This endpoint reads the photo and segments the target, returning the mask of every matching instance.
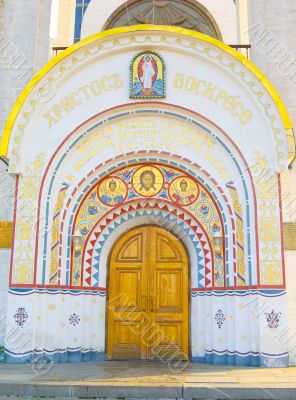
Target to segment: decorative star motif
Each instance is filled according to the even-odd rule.
[[[221,329],[226,319],[224,314],[222,310],[220,308],[215,315],[214,320],[215,318],[216,324],[217,322],[218,329]]]
[[[268,328],[274,330],[278,328],[280,324],[280,320],[282,313],[276,313],[273,308],[272,311],[269,313],[265,313],[265,316]]]
[[[69,320],[70,325],[74,326],[74,327],[78,325],[80,322],[80,316],[78,314],[74,313],[70,315]]]
[[[14,315],[15,322],[16,324],[19,328],[23,328],[29,317],[27,312],[25,308],[23,307],[19,307],[16,311]]]

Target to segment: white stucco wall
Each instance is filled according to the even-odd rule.
[[[21,0],[0,2],[0,105],[0,139],[7,118],[19,94],[30,79],[47,61],[48,57],[49,29],[51,0],[29,0],[25,2]],[[0,220],[8,221],[12,221],[13,216],[14,178],[8,175],[6,171],[6,166],[0,161]],[[7,303],[7,295],[10,254],[10,250],[0,249],[0,345],[3,345],[3,329],[5,325],[5,319]]]
[[[7,174],[7,167],[1,160],[0,162],[0,203],[1,207],[0,208],[0,221],[12,221],[13,215],[13,209],[14,189],[14,180],[13,176]]]
[[[46,62],[48,58],[49,28],[51,4],[51,0],[31,0],[24,2],[20,0],[9,1],[1,2],[0,9],[1,26],[0,49],[0,77],[1,81],[0,92],[0,100],[1,104],[0,115],[0,128],[1,132],[5,121],[18,95],[28,81]]]
[[[219,1],[207,0],[200,0],[199,3],[206,7],[212,15],[219,27],[224,41],[229,44],[237,44],[237,27],[236,8],[233,0],[223,0]],[[83,38],[99,32],[103,30],[104,25],[108,19],[116,9],[126,2],[126,0],[111,0],[107,1],[97,0],[92,0],[87,9],[82,24],[81,37]]]
[[[295,271],[296,251],[286,251],[285,254],[286,267],[287,287],[288,311],[288,327],[289,331],[288,338],[288,347],[290,355],[290,364],[295,366],[296,362],[296,292],[295,275]]]
[[[280,2],[276,0],[267,0],[263,1],[253,0],[249,0],[249,32],[250,42],[252,46],[251,55],[252,61],[266,74],[278,91],[289,111],[295,130],[296,124],[296,53],[295,30],[296,7],[295,0],[283,0]],[[290,358],[294,365],[296,362],[296,342],[296,305],[296,251],[285,251],[286,265],[288,306],[289,324],[290,329],[289,336],[295,337],[292,341],[292,351]],[[284,222],[296,222],[296,184],[296,163],[294,163],[292,170],[282,175],[281,179],[282,183],[283,213]]]
[[[9,279],[9,270],[10,250],[0,249],[0,346],[4,346],[5,336],[6,314],[8,298],[8,291],[7,291]]]
[[[51,31],[50,33],[51,47],[57,46],[57,47],[61,46],[62,47],[71,46],[74,42],[74,32],[75,20],[76,4],[76,0],[54,0],[52,10]]]
[[[9,272],[10,260],[10,250],[6,249],[0,249],[0,346],[4,344],[4,336],[5,332],[4,330],[6,318],[6,313],[8,293],[7,291],[8,285]],[[0,220],[7,220],[12,221],[13,208],[14,186],[14,179],[6,173],[7,168],[4,163],[0,162]]]

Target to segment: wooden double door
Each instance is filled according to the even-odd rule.
[[[186,252],[181,242],[174,236],[165,230],[155,226],[144,226],[131,230],[121,237],[113,249],[110,260],[109,283],[109,295],[107,305],[108,324],[107,335],[107,359],[188,359],[188,260]]]

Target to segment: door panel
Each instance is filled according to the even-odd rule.
[[[173,271],[161,270],[159,269],[155,272],[157,273],[156,282],[157,280],[157,285],[156,308],[155,312],[182,312],[182,304],[183,298],[179,295],[182,294],[182,271]],[[166,290],[162,290],[163,287]]]
[[[154,227],[150,233],[150,239],[152,248],[150,260],[150,272],[152,285],[151,294],[154,299],[154,305],[151,316],[155,324],[155,328],[161,332],[162,338],[160,342],[155,341],[150,344],[149,358],[156,358],[151,349],[157,349],[158,356],[161,349],[162,358],[188,359],[188,262],[187,255],[183,246],[177,238],[170,233],[160,228]]]
[[[116,261],[119,262],[128,262],[126,263],[137,262],[142,263],[143,261],[144,254],[143,243],[144,236],[142,232],[140,232],[122,244],[122,246],[119,251],[117,255]]]
[[[132,271],[128,270],[121,270],[119,267],[117,270],[117,286],[116,293],[122,295],[118,299],[118,303],[117,312],[121,309],[126,308],[129,310],[136,310],[141,311],[141,306],[140,302],[141,296],[141,288],[138,283],[141,279],[141,270],[136,270]],[[133,288],[133,290],[130,289]]]
[[[145,295],[148,291],[147,286],[147,244],[148,233],[140,228],[128,232],[124,237],[119,240],[111,254],[110,265],[109,298],[107,311],[108,317],[108,331],[107,354],[107,359],[146,359],[147,355],[146,347],[144,346],[141,334],[145,328],[145,321],[143,310],[145,307]]]
[[[165,263],[170,262],[180,262],[181,258],[179,253],[177,249],[173,247],[173,243],[170,242],[168,238],[164,237],[161,233],[156,233],[157,246],[157,250],[156,255],[157,256],[156,261]]]
[[[112,358],[117,359],[140,359],[141,357],[141,321],[133,321],[135,322],[128,321],[124,321],[120,320],[115,322],[114,339],[114,345],[112,348]]]
[[[110,263],[110,279],[109,286],[107,359],[188,359],[188,262],[187,255],[180,241],[170,233],[160,228],[152,226],[147,226],[132,230],[119,239],[112,252]]]

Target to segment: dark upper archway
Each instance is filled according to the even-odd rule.
[[[197,31],[218,39],[222,40],[221,34],[217,24],[212,16],[205,7],[194,0],[129,0],[116,10],[110,17],[105,24],[104,29],[116,28],[117,27],[144,24],[169,25],[177,26]]]

